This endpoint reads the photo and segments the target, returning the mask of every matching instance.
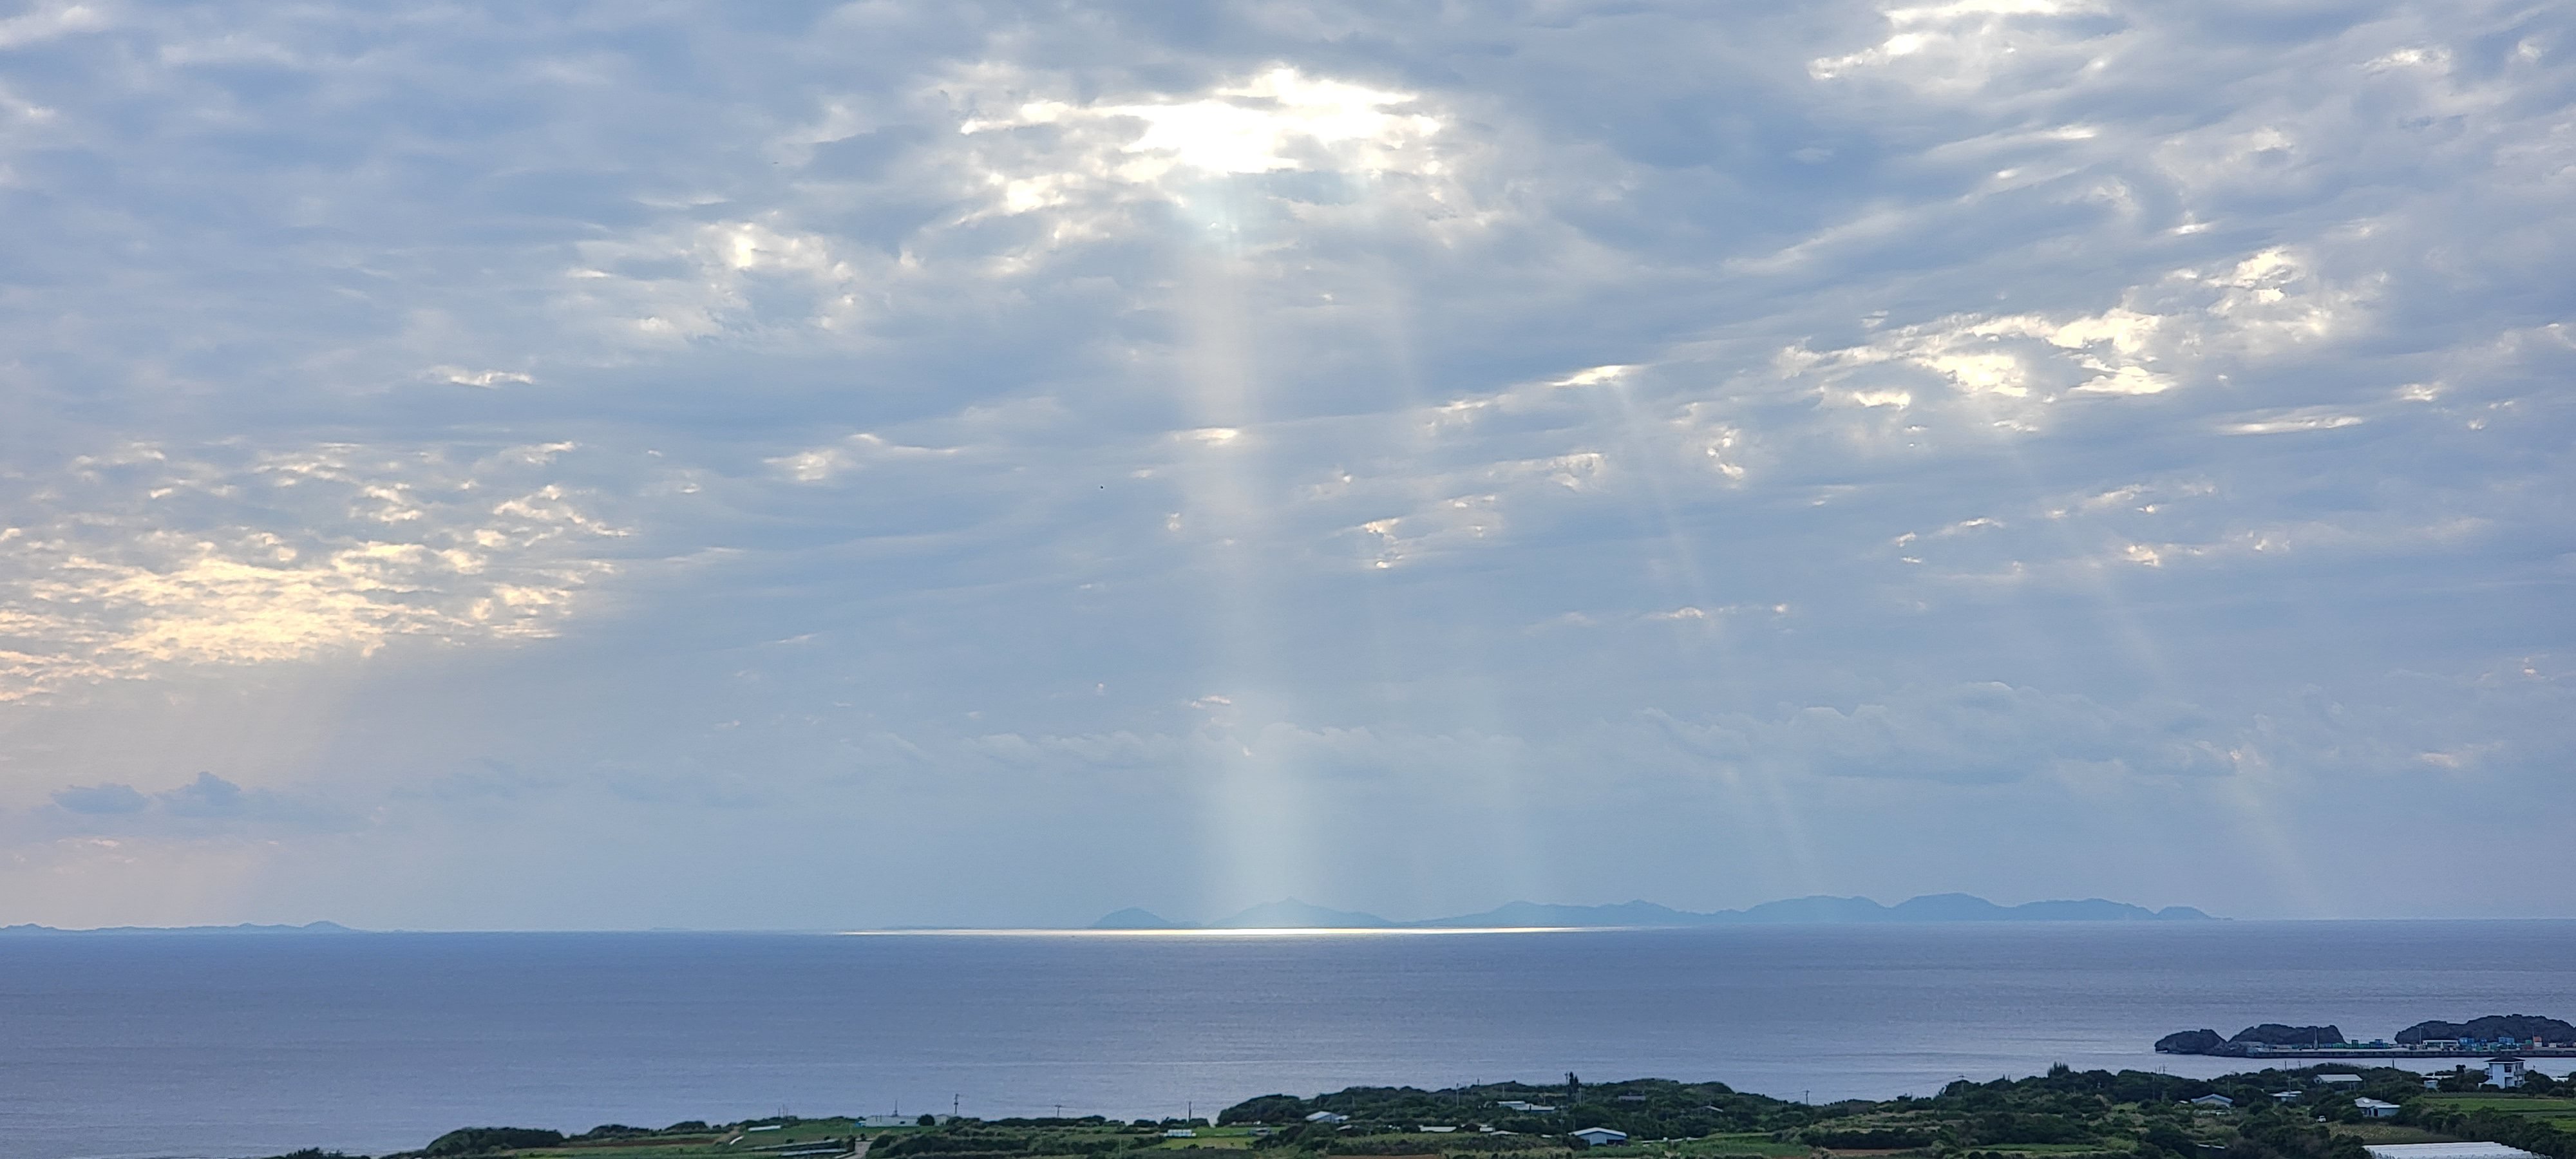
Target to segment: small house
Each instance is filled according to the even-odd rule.
[[[2303,1092],[2296,1090],[2270,1092],[2270,1096],[2283,1105],[2298,1101],[2303,1096]]]
[[[2232,1108],[2234,1104],[2232,1099],[2226,1096],[2213,1093],[2187,1100],[2189,1105],[2210,1109],[2227,1109]]]
[[[1304,1116],[1307,1123],[1335,1124],[1343,1124],[1349,1122],[1349,1115],[1320,1110]]]
[[[2486,1064],[2487,1078],[2485,1083],[2503,1089],[2517,1089],[2523,1086],[2527,1070],[2527,1063],[2520,1056],[2504,1055],[2488,1059]]]
[[[2354,1099],[2353,1104],[2366,1118],[2379,1119],[2395,1117],[2401,1109],[2399,1104],[2364,1097]]]
[[[1569,1133],[1570,1137],[1583,1147],[1592,1147],[1614,1145],[1625,1142],[1628,1138],[1627,1133],[1604,1127],[1589,1127]]]
[[[2322,1074],[2315,1076],[2314,1082],[2331,1087],[2357,1087],[2364,1081],[2361,1075],[2354,1074]]]

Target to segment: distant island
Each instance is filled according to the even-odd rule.
[[[1364,912],[1335,910],[1289,899],[1257,905],[1223,919],[1203,925],[1171,921],[1141,908],[1127,908],[1105,916],[1087,928],[1095,930],[1280,929],[1410,929],[1694,927],[1759,924],[1858,924],[1881,923],[2104,921],[2217,921],[2196,907],[2176,906],[2158,910],[2100,899],[2041,901],[2006,907],[1966,893],[1918,896],[1890,907],[1864,897],[1815,896],[1764,903],[1744,910],[1684,911],[1641,900],[1609,905],[1561,905],[1517,901],[1477,914],[1399,922]]]
[[[2182,1031],[2162,1037],[2153,1046],[2158,1053],[2228,1057],[2345,1058],[2400,1057],[2465,1057],[2514,1052],[2552,1056],[2576,1056],[2576,1026],[2560,1019],[2529,1015],[2487,1015],[2461,1023],[2424,1021],[2397,1032],[2393,1040],[2355,1041],[2336,1025],[2306,1026],[2266,1023],[2244,1029],[2234,1036],[2221,1037],[2212,1029]]]
[[[343,925],[328,921],[315,921],[304,925],[256,924],[162,927],[127,926],[67,929],[30,923],[0,926],[0,935],[34,936],[55,935],[189,934],[202,935],[340,934],[360,932]]]

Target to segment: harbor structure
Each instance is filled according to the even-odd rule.
[[[2211,1052],[2220,1056],[2275,1059],[2307,1058],[2322,1059],[2397,1059],[2472,1058],[2512,1054],[2531,1057],[2576,1057],[2576,1043],[2506,1038],[2489,1040],[2465,1039],[2431,1039],[2410,1043],[2393,1043],[2385,1040],[2353,1041],[2330,1044],[2283,1045],[2258,1042],[2228,1043],[2225,1050]]]

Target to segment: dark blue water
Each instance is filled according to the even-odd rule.
[[[2576,1016],[2576,922],[1989,925],[1298,937],[815,936],[654,934],[0,937],[0,1152],[12,1156],[240,1156],[314,1145],[369,1152],[417,1146],[452,1126],[501,1123],[579,1129],[603,1122],[949,1109],[953,1096],[967,1114],[1200,1114],[1257,1093],[1555,1076],[1708,1078],[1792,1099],[1927,1093],[1953,1078],[2035,1073],[2052,1063],[2213,1075],[2230,1063],[2154,1056],[2147,1044],[2174,1028],[2234,1030],[2256,1021],[2333,1022],[2358,1035],[2385,1035],[2420,1019],[2515,1011]]]

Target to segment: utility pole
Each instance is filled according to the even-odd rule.
[[[959,1111],[962,1095],[952,1093],[952,1120],[959,1117]]]

